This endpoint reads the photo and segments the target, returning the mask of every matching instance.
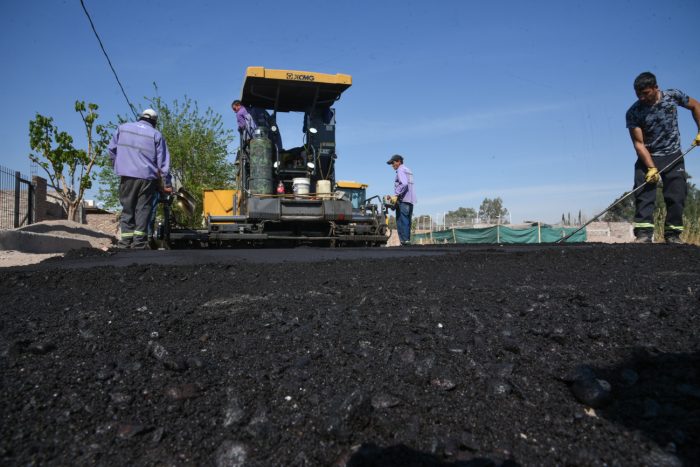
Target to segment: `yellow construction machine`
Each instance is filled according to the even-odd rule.
[[[353,83],[350,75],[248,67],[240,99],[257,125],[251,140],[242,137],[236,156],[236,189],[206,190],[203,194],[203,227],[199,229],[184,228],[177,223],[172,213],[172,204],[177,203],[191,211],[193,204],[182,190],[169,197],[164,209],[164,220],[158,228],[158,239],[168,247],[285,246],[304,245],[335,246],[383,246],[387,241],[386,207],[379,196],[366,196],[367,184],[335,180],[335,162],[337,158],[335,110],[332,106]],[[276,118],[280,112],[296,114],[302,118],[303,145],[299,147],[283,149]]]

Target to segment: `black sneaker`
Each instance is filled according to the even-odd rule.
[[[666,236],[665,241],[668,244],[684,244],[684,242],[680,237],[680,235],[670,235]]]

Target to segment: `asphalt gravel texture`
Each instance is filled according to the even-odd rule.
[[[310,249],[293,261],[218,261],[211,264],[110,264],[113,252],[82,253],[32,267],[0,269],[0,465],[317,466],[697,465],[700,458],[700,248],[674,245],[567,245],[541,247],[431,248],[412,247],[390,257],[357,255],[357,259],[315,259],[318,250]]]

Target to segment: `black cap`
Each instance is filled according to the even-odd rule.
[[[387,162],[389,165],[396,161],[403,163],[403,157],[399,155],[393,155]]]

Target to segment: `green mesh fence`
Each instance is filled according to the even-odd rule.
[[[533,243],[553,243],[578,229],[577,228],[534,226],[526,228],[513,228],[505,226],[495,226],[484,228],[459,228],[412,235],[411,241],[418,244],[423,243],[510,243],[514,244]],[[586,242],[586,229],[584,228],[565,241],[569,243]]]

